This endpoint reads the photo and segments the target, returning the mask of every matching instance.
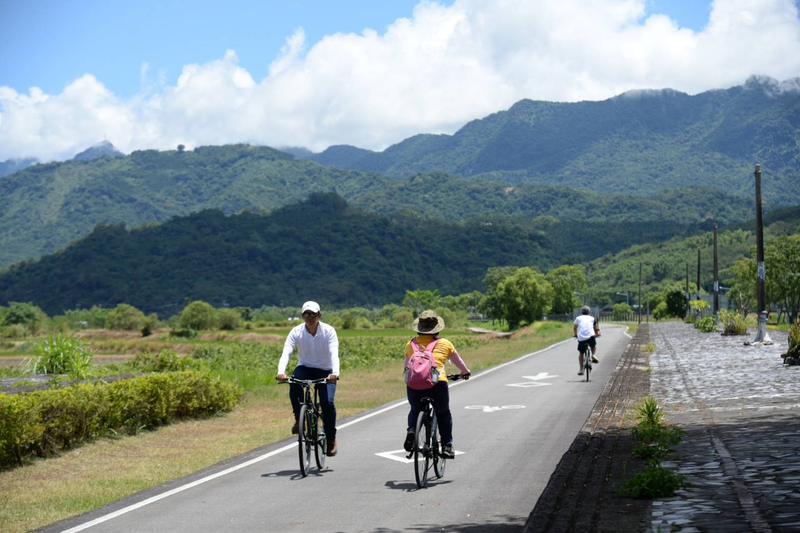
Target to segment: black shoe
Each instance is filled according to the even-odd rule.
[[[444,445],[442,449],[442,453],[441,454],[443,458],[448,459],[454,459],[455,457],[455,453],[454,449],[452,445]]]
[[[404,443],[404,447],[405,451],[410,452],[413,450],[415,434],[413,430],[408,430],[407,433]]]
[[[291,433],[294,434],[298,434],[299,432],[299,426],[297,421],[295,421],[295,422],[291,429]]]

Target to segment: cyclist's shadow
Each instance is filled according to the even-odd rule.
[[[303,479],[303,477],[298,470],[285,470],[281,471],[262,474],[261,478],[282,477],[288,477],[292,480]],[[314,469],[308,473],[308,477],[324,477],[324,473],[333,472],[329,468],[321,471]]]
[[[417,486],[416,482],[407,482],[387,481],[385,484],[386,487],[393,490],[401,490],[407,492],[422,490]],[[448,484],[452,482],[452,480],[439,480],[437,481],[428,481],[427,488],[432,488],[440,485],[444,485]]]

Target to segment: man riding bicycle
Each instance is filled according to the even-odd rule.
[[[302,310],[303,323],[293,328],[288,334],[278,366],[278,372],[276,379],[283,382],[287,380],[286,367],[296,345],[298,354],[298,364],[291,375],[296,379],[309,380],[327,378],[327,383],[317,386],[323,414],[323,423],[327,441],[326,455],[333,456],[337,454],[336,431],[336,412],[334,401],[336,385],[339,375],[338,335],[333,327],[320,321],[322,314],[319,304],[312,301],[303,303]],[[300,385],[290,384],[289,394],[294,414],[293,434],[297,434],[299,430],[297,422],[303,400],[303,391]]]
[[[579,370],[578,375],[584,375],[584,353],[588,353],[588,349],[591,348],[592,363],[599,363],[599,359],[595,356],[596,352],[596,343],[595,338],[601,335],[596,319],[591,314],[591,309],[587,306],[581,307],[581,315],[576,318],[574,322],[573,332],[578,341],[579,363]]]

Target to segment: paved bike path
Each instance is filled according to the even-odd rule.
[[[576,341],[570,340],[475,375],[471,380],[451,386],[451,408],[454,418],[454,447],[460,454],[448,463],[443,479],[431,479],[427,489],[417,490],[413,469],[402,451],[408,404],[394,403],[361,416],[339,422],[339,455],[329,459],[322,473],[313,468],[308,478],[300,478],[295,441],[288,440],[184,478],[113,503],[95,512],[43,528],[47,531],[161,531],[198,533],[224,531],[470,531],[520,531],[557,464],[584,424],[628,342],[622,328],[606,326],[598,346],[602,363],[596,366],[588,384],[577,373]],[[357,386],[344,378],[339,387]]]

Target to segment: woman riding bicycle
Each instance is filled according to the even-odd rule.
[[[436,341],[432,352],[439,375],[438,382],[431,388],[423,390],[418,390],[407,387],[407,396],[410,406],[408,418],[407,434],[404,443],[404,449],[410,452],[414,445],[414,430],[418,415],[420,411],[422,398],[427,397],[433,399],[443,446],[442,457],[453,460],[455,456],[452,444],[452,433],[453,423],[449,405],[449,390],[444,366],[448,359],[458,367],[462,379],[468,379],[470,371],[451,342],[436,335],[445,328],[444,320],[431,310],[426,310],[412,323],[412,329],[419,334],[405,346],[405,362],[407,367],[410,359],[415,353],[415,343],[418,351],[424,351],[428,344]]]

